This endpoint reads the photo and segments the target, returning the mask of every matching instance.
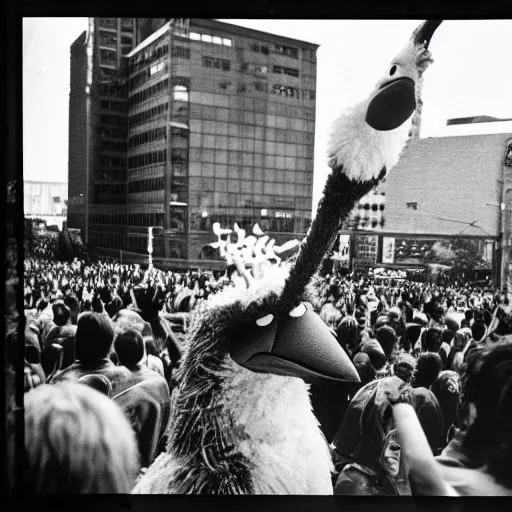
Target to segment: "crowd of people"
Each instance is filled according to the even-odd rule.
[[[407,495],[414,494],[495,495],[512,493],[512,315],[507,292],[467,285],[442,286],[398,280],[379,285],[374,271],[360,275],[317,275],[311,284],[308,299],[350,357],[360,377],[360,384],[350,384],[323,379],[310,382],[312,406],[331,451],[335,469],[332,479],[334,494]],[[130,492],[138,475],[164,450],[172,425],[170,421],[174,390],[180,384],[175,375],[186,347],[186,333],[198,304],[233,284],[232,269],[219,273],[192,271],[182,273],[149,269],[110,260],[58,262],[48,258],[41,247],[25,261],[24,288],[25,310],[25,487],[31,492]],[[408,436],[411,426],[418,436],[412,441]],[[422,453],[421,464],[415,461],[415,450]]]

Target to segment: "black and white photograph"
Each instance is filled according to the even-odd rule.
[[[4,274],[7,493],[28,496],[47,494],[369,496],[423,497],[512,496],[512,52],[512,19],[337,19],[97,17],[26,16],[22,20],[20,58],[20,171],[7,172]]]

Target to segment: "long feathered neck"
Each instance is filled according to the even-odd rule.
[[[306,236],[301,245],[295,262],[292,267],[279,301],[282,314],[288,311],[297,305],[307,285],[333,244],[342,221],[347,218],[357,201],[373,189],[391,168],[395,165],[406,142],[409,126],[407,122],[398,128],[387,132],[376,131],[365,122],[365,114],[369,99],[346,110],[333,125],[329,146],[329,164],[333,169],[326,182],[322,198],[319,203],[316,216]]]
[[[328,176],[325,186],[323,196],[319,204],[316,216],[300,248],[295,263],[291,269],[280,300],[280,305],[285,312],[294,308],[300,300],[305,288],[320,265],[325,255],[332,247],[342,221],[347,217],[357,201],[371,190],[386,173],[386,168],[382,169],[378,178],[367,181],[354,181],[348,178],[343,167],[338,167]]]

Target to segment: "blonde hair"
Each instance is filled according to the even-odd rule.
[[[53,385],[43,385],[25,394],[25,487],[27,492],[38,493],[129,493],[134,485],[139,468],[139,458],[136,438],[128,420],[117,404],[91,387],[73,382],[64,382]]]

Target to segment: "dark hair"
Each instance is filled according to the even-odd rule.
[[[442,344],[442,336],[443,330],[437,327],[433,327],[428,329],[423,333],[421,342],[423,350],[429,352],[438,352]]]
[[[58,302],[52,305],[53,315],[53,320],[56,325],[60,327],[66,325],[70,317],[70,311],[68,307],[63,303]]]
[[[114,339],[114,330],[110,319],[103,314],[87,312],[82,314],[78,320],[75,342],[76,356],[82,363],[91,363],[107,357]]]
[[[414,357],[407,353],[402,353],[399,357],[396,363],[394,364],[393,369],[394,374],[405,382],[409,384],[411,383],[413,378],[416,365],[416,361]]]
[[[353,363],[359,375],[361,383],[361,386],[363,386],[375,379],[375,370],[371,362],[369,356],[365,353],[361,352],[356,354],[353,360]]]
[[[413,386],[416,388],[419,387],[424,387],[429,389],[443,368],[441,357],[437,353],[431,352],[425,352],[419,355],[417,363]]]
[[[358,336],[358,328],[357,323],[354,317],[350,316],[345,316],[339,323],[336,328],[336,332],[338,340],[342,346],[352,352],[356,347]]]
[[[441,335],[441,344],[444,343],[446,343],[450,345],[452,340],[453,340],[455,334],[454,331],[453,331],[449,329],[443,329]]]
[[[390,361],[395,349],[397,341],[397,336],[395,330],[390,326],[381,326],[376,332],[376,337],[383,350],[387,360]]]
[[[480,466],[486,464],[490,474],[501,484],[512,489],[512,409],[510,405],[512,401],[512,342],[501,342],[489,347],[473,351],[468,358],[466,372],[463,382],[463,395],[465,403],[473,403],[476,408],[476,419],[466,433],[463,443],[463,450],[472,462]]]
[[[431,388],[432,393],[436,396],[443,415],[443,438],[446,442],[448,431],[452,425],[459,426],[458,421],[457,412],[460,405],[460,378],[457,372],[449,370],[445,370],[440,373]]]
[[[144,355],[144,341],[142,336],[136,329],[130,329],[119,335],[118,335],[114,343],[114,348],[118,357],[119,364],[129,368],[134,366],[141,361]]]
[[[485,324],[479,322],[475,322],[471,327],[472,336],[474,340],[478,342],[482,340],[486,332],[486,328]]]

